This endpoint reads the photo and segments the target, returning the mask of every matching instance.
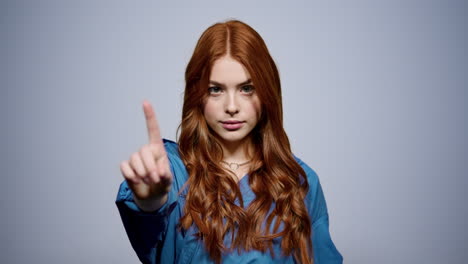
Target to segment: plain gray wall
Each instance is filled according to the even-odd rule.
[[[466,263],[468,244],[466,192],[468,163],[467,118],[467,19],[468,11],[466,1],[292,1],[277,3],[269,1],[197,1],[166,4],[149,1],[2,1],[0,8],[1,57],[2,147],[1,234],[0,263],[137,263],[137,258],[130,245],[114,203],[118,187],[122,180],[118,164],[148,140],[141,105],[143,99],[149,99],[155,106],[164,138],[174,139],[180,118],[185,68],[197,40],[204,29],[216,22],[230,18],[242,19],[256,29],[266,42],[281,74],[284,100],[285,125],[295,154],[307,162],[319,175],[329,207],[331,236],[347,263]]]

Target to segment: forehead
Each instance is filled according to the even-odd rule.
[[[240,63],[234,59],[228,56],[223,56],[225,57],[220,58],[215,61],[211,70],[210,81],[214,81],[220,83],[230,86],[230,85],[234,86],[249,79],[250,79],[250,75],[246,68]]]

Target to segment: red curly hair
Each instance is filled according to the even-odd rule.
[[[289,141],[283,127],[281,86],[278,70],[262,38],[253,28],[237,19],[211,25],[200,37],[185,72],[186,83],[178,143],[181,157],[186,166],[189,176],[187,184],[188,191],[183,216],[180,221],[181,228],[186,229],[194,225],[199,229],[198,237],[203,240],[212,260],[220,264],[223,252],[234,249],[243,250],[272,251],[273,239],[280,238],[282,253],[286,255],[292,255],[298,263],[313,263],[313,254],[311,236],[311,221],[304,200],[309,187],[303,169],[296,161],[291,151]],[[240,190],[232,174],[220,165],[223,155],[221,144],[206,123],[203,113],[204,100],[207,96],[209,77],[214,62],[225,55],[229,55],[243,65],[248,71],[255,86],[255,91],[260,99],[262,112],[259,122],[250,134],[254,149],[249,174],[249,184],[256,197],[245,209]],[[232,236],[232,245],[228,248],[224,245],[223,239],[229,232]],[[240,205],[236,205],[236,200],[240,201]]]

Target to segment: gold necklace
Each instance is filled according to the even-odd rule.
[[[242,163],[234,163],[236,162],[229,163],[225,161],[220,161],[223,163],[229,166],[230,169],[235,171],[235,170],[240,169],[238,168],[249,163],[251,162],[249,161]]]

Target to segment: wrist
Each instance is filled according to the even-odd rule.
[[[142,211],[147,212],[153,212],[157,210],[163,206],[167,201],[168,194],[167,196],[167,194],[163,195],[163,196],[155,198],[150,198],[142,200],[134,196],[133,198],[135,203]]]

